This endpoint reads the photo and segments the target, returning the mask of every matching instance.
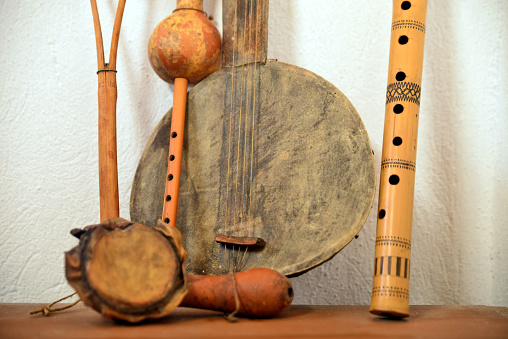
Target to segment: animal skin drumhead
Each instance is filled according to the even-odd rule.
[[[290,276],[302,273],[330,259],[352,240],[362,227],[373,204],[376,178],[372,151],[366,130],[360,117],[346,96],[329,82],[311,72],[298,67],[275,61],[220,70],[209,76],[190,91],[188,97],[178,212],[176,224],[182,234],[184,247],[188,252],[186,269],[189,273],[214,275],[227,273],[232,267],[237,270],[259,267],[268,267]],[[162,213],[167,166],[171,123],[171,110],[163,118],[155,129],[143,153],[133,182],[130,210],[132,221],[155,226]],[[261,247],[234,246],[216,242],[216,234],[238,237],[261,238],[266,243]]]

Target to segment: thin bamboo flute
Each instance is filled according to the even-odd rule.
[[[370,312],[379,315],[397,317],[409,317],[409,274],[411,247],[411,240],[417,142],[425,31],[427,0],[416,0],[408,1],[394,0],[391,37],[384,131],[376,241],[374,276]]]
[[[174,227],[176,226],[176,220],[178,203],[183,147],[183,143],[185,119],[188,81],[184,78],[176,78],[174,82],[174,91],[173,104],[168,161],[168,168],[166,177],[165,196],[163,207],[163,213],[162,218],[164,222]]]

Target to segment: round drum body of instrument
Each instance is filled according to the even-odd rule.
[[[182,246],[180,231],[159,221],[155,228],[118,218],[114,218],[95,225],[88,226],[83,229],[74,229],[70,232],[81,240],[79,244],[65,254],[66,277],[69,283],[78,293],[82,301],[106,317],[133,322],[138,322],[146,319],[163,317],[171,313],[181,302],[188,290],[182,265],[187,254]]]
[[[360,117],[348,99],[332,84],[311,72],[295,66],[275,61],[266,61],[222,70],[207,77],[189,92],[177,220],[176,225],[182,234],[184,248],[189,252],[185,268],[189,273],[215,275],[227,273],[233,263],[237,270],[259,267],[271,268],[289,276],[298,275],[330,259],[352,240],[362,227],[373,204],[376,178],[372,151],[366,130]],[[163,118],[154,131],[142,156],[133,182],[130,210],[131,220],[155,227],[162,212],[166,177],[171,116],[171,110]],[[265,241],[264,247],[249,247],[216,243],[216,234],[238,237],[260,238]]]

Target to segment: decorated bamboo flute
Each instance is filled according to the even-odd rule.
[[[120,0],[118,4],[112,35],[109,62],[105,63],[103,43],[100,23],[96,0],[91,0],[91,4],[93,17],[96,42],[98,70],[98,107],[99,115],[98,119],[99,157],[99,180],[100,202],[100,220],[102,221],[117,217],[119,216],[119,201],[117,159],[116,120],[116,106],[117,98],[116,75],[116,62],[121,23],[125,6],[126,0]]]
[[[416,0],[408,1],[394,0],[389,63],[382,159],[380,181],[379,205],[378,212],[373,285],[370,312],[381,316],[398,317],[409,317],[409,288],[412,220],[413,210],[417,140],[424,47],[427,0]]]

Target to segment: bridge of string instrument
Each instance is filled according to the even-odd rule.
[[[254,237],[250,236],[250,233],[257,230],[260,231],[261,218],[256,218],[252,220],[245,221],[225,229],[220,229],[217,233],[215,237],[215,241],[227,245],[248,246],[253,248],[260,249],[264,248],[266,244],[265,240],[259,237]],[[249,229],[252,230],[249,233]]]
[[[251,246],[259,248],[263,248],[264,247],[266,243],[262,238],[250,237],[245,237],[229,236],[221,234],[218,233],[215,238],[215,241],[221,243],[228,245]]]

